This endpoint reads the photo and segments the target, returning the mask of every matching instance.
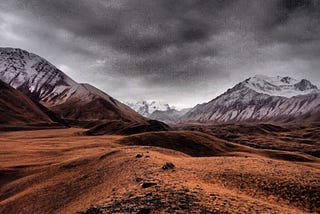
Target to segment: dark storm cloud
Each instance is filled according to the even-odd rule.
[[[320,22],[320,1],[316,0],[299,0],[291,1],[287,0],[283,0],[278,3],[278,7],[280,12],[279,18],[280,22],[279,25],[272,28],[274,39],[294,43],[309,42],[315,40],[320,40],[320,30],[319,26]]]
[[[16,0],[15,6],[15,10],[17,9],[30,15],[37,19],[44,24],[53,25],[59,28],[63,28],[76,34],[80,36],[95,36],[93,37],[105,36],[111,34],[115,31],[115,27],[112,11],[107,11],[102,3],[98,1],[74,0],[60,0],[56,1],[46,0]]]
[[[71,68],[73,76],[90,82],[108,91],[113,90],[114,94],[124,100],[129,97],[155,99],[161,94],[159,98],[170,101],[181,95],[189,94],[197,89],[202,90],[193,96],[209,93],[211,97],[202,98],[211,100],[216,94],[214,85],[222,90],[245,77],[269,69],[270,75],[279,74],[280,71],[287,75],[300,77],[305,75],[294,67],[298,61],[308,67],[306,74],[319,82],[320,76],[317,70],[320,46],[320,0],[153,0],[13,0],[0,3],[0,30],[7,32],[1,35],[5,44],[24,47],[51,59],[56,63]],[[133,87],[129,96],[127,91],[113,88],[120,80],[124,86]],[[162,93],[164,89],[172,89],[172,94]]]
[[[45,24],[53,25],[59,28],[63,28],[79,36],[86,37],[98,41],[108,43],[113,47],[128,53],[139,54],[143,54],[152,51],[156,51],[173,44],[180,44],[207,40],[212,33],[218,30],[217,22],[213,19],[220,9],[227,5],[229,1],[204,1],[167,0],[161,1],[153,0],[145,1],[137,0],[119,1],[118,6],[112,6],[112,1],[83,1],[67,0],[63,1],[37,0],[32,0],[28,1],[16,1],[15,8],[32,16]]]

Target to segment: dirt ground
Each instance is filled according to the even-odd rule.
[[[5,132],[0,133],[0,213],[190,213],[320,213],[320,159],[305,153],[267,150],[239,145],[213,137],[209,138],[197,132],[180,131],[178,138],[176,131],[169,134],[150,133],[126,137],[113,135],[95,136],[82,136],[77,133],[84,130],[72,128],[49,130]],[[215,152],[197,157],[192,150],[200,147]],[[179,146],[179,150],[172,148],[171,144],[187,142],[187,146]],[[163,170],[164,163],[171,163],[166,165]]]

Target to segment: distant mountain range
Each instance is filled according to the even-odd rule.
[[[320,90],[309,81],[305,79],[299,80],[289,77],[269,77],[261,75],[257,75],[239,83],[235,86],[216,98],[207,103],[197,105],[180,118],[180,122],[222,123],[253,122],[291,122],[295,121],[308,122],[319,122],[320,102]]]
[[[320,90],[307,79],[297,80],[291,77],[270,77],[259,75],[249,78],[239,83],[216,98],[207,103],[197,105],[191,109],[178,110],[168,104],[154,101],[150,102],[142,101],[135,103],[128,103],[128,106],[118,101],[102,91],[88,84],[81,84],[76,82],[47,61],[39,56],[20,49],[8,48],[0,48],[0,72],[1,88],[0,105],[2,112],[2,123],[24,123],[28,121],[32,123],[48,123],[53,124],[57,123],[83,127],[88,126],[103,125],[99,128],[110,127],[110,121],[119,121],[111,123],[113,127],[131,125],[136,130],[151,130],[166,126],[153,120],[157,120],[169,123],[229,123],[252,122],[277,122],[281,123],[296,122],[320,122]],[[21,107],[17,106],[18,101],[21,100]],[[103,133],[104,130],[99,129],[99,133]]]
[[[305,79],[299,80],[289,77],[270,77],[263,75],[256,75],[239,83],[216,98],[207,103],[200,104],[192,108],[179,111],[167,104],[160,103],[155,101],[150,102],[144,101],[140,101],[134,104],[130,103],[128,105],[140,114],[151,119],[162,121],[168,123],[228,123],[251,122],[277,122],[281,123],[294,122],[316,122],[320,121],[320,91],[317,86]]]
[[[179,110],[178,110],[173,106],[171,106],[168,104],[156,101],[139,101],[135,103],[129,103],[128,101],[127,105],[140,114],[144,116],[154,120],[158,120],[167,123],[176,123],[178,122],[180,117],[186,113],[191,108],[187,108]]]
[[[171,110],[176,108],[172,107],[168,104],[157,101],[139,101],[134,103],[127,102],[126,104],[141,115],[146,116],[144,117],[149,117],[153,112],[158,111],[166,111]]]

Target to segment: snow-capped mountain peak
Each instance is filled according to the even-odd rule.
[[[139,101],[135,103],[126,103],[127,105],[140,114],[146,117],[149,117],[153,112],[158,111],[165,111],[173,109],[176,109],[172,106],[171,106],[168,104],[158,101]]]
[[[308,118],[313,121],[313,115],[319,114],[320,98],[320,90],[309,81],[304,79],[299,80],[289,77],[269,77],[261,75],[257,75],[237,84],[233,88],[229,89],[224,93],[209,102],[198,105],[182,116],[181,121],[212,122],[222,123],[233,122],[279,121],[292,121],[298,118]]]
[[[56,85],[65,86],[74,86],[78,84],[54,66],[44,59],[34,54],[20,49],[14,48],[0,48],[0,79],[9,84],[13,87],[29,91],[30,93],[34,93],[38,95],[40,99],[46,97]]]
[[[247,79],[243,83],[243,85],[259,93],[266,94],[272,96],[293,97],[293,96],[309,94],[319,92],[318,88],[309,81],[305,79],[299,80],[295,79],[291,77],[283,77],[279,76],[275,77],[270,77],[263,75],[257,75]]]

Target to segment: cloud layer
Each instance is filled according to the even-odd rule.
[[[144,100],[161,100],[179,106],[192,106],[200,102],[208,101],[234,84],[254,74],[289,75],[298,78],[307,78],[319,85],[320,81],[320,2],[315,0],[149,0],[29,0],[14,0],[0,3],[0,36],[1,46],[20,47],[39,54],[58,66],[77,81],[88,82],[104,90],[111,95],[123,101]]]

